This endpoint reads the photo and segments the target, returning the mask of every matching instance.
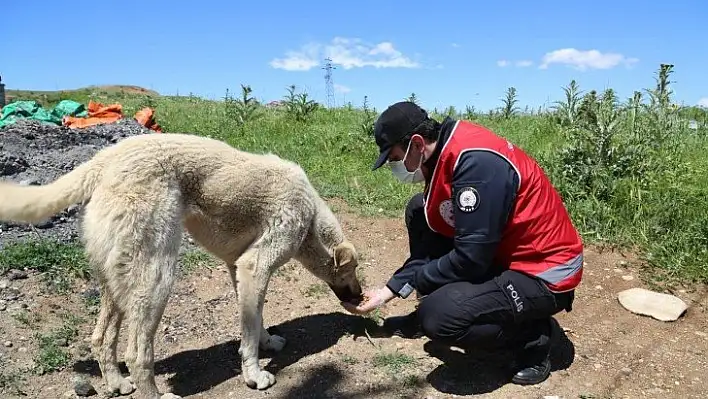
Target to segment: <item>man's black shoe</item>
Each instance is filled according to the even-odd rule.
[[[512,378],[512,383],[523,385],[532,385],[540,383],[547,379],[550,374],[551,368],[551,364],[549,358],[547,357],[538,364],[527,367],[517,372]]]
[[[417,317],[417,312],[413,312],[404,316],[395,316],[385,319],[382,327],[388,334],[410,339],[417,339],[424,336]]]
[[[512,378],[512,382],[521,385],[532,385],[540,383],[548,378],[551,370],[550,353],[551,349],[555,345],[559,338],[561,327],[554,318],[550,318],[549,322],[550,326],[550,334],[548,344],[541,348],[536,348],[527,352],[522,355],[519,363],[520,369]]]

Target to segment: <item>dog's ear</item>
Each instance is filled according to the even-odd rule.
[[[345,241],[335,247],[334,252],[334,258],[335,268],[340,269],[345,269],[357,266],[358,256],[356,249],[353,244],[348,241]]]

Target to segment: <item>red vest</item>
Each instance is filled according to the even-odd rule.
[[[580,283],[583,269],[583,246],[581,238],[574,227],[560,196],[537,163],[519,148],[485,128],[465,121],[457,121],[442,150],[429,185],[426,189],[425,212],[428,226],[434,231],[451,238],[455,236],[454,219],[453,215],[455,203],[452,197],[452,176],[461,154],[468,151],[488,151],[500,155],[512,165],[519,175],[519,185],[513,207],[495,256],[495,264],[540,278],[554,293],[572,290]],[[481,198],[480,201],[495,201],[495,198]]]

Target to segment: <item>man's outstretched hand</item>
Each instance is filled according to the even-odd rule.
[[[364,300],[357,305],[349,302],[341,302],[342,306],[351,313],[356,314],[366,314],[381,306],[395,297],[394,293],[388,288],[385,286],[377,289],[370,290],[364,293]]]

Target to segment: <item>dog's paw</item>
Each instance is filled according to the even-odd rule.
[[[282,350],[286,344],[287,340],[283,337],[278,335],[270,335],[269,339],[265,344],[261,345],[261,349],[264,350],[278,352]]]
[[[135,391],[136,387],[129,378],[123,378],[120,382],[118,388],[118,392],[122,395],[128,395]]]
[[[136,387],[132,381],[131,377],[118,378],[115,382],[110,384],[110,394],[117,394],[125,396],[129,395],[135,391]]]
[[[160,399],[182,399],[182,397],[174,394],[172,393],[165,393],[160,396]]]
[[[257,370],[259,371],[251,372],[248,376],[244,372],[244,378],[246,383],[249,388],[256,388],[260,390],[264,390],[271,386],[275,383],[275,379],[274,375],[267,371],[263,370]]]

